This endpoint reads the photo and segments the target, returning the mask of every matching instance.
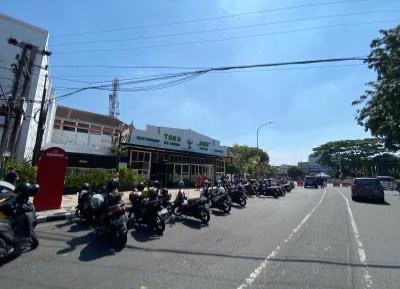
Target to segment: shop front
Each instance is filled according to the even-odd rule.
[[[226,157],[227,148],[220,145],[219,141],[213,139],[190,130],[150,126],[148,125],[145,130],[135,129],[132,133],[129,144],[127,144],[128,156],[128,167],[133,168],[138,174],[143,176],[148,179],[158,180],[164,185],[175,185],[179,180],[183,180],[188,184],[194,182],[196,176],[201,176],[213,182],[220,178],[225,172],[225,168],[224,157]]]

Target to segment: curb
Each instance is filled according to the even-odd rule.
[[[38,224],[49,222],[71,219],[75,218],[75,216],[74,212],[68,212],[66,213],[61,213],[45,216],[37,216],[37,220]]]

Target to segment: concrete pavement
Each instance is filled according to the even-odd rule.
[[[230,215],[213,214],[209,226],[204,226],[195,220],[184,218],[171,219],[162,238],[154,236],[144,229],[136,228],[130,232],[127,245],[122,251],[116,252],[109,247],[107,241],[97,240],[90,229],[71,220],[40,225],[37,228],[41,243],[39,248],[23,255],[2,267],[0,271],[1,285],[8,288],[243,288],[398,288],[399,281],[400,258],[398,220],[400,216],[400,199],[398,193],[386,192],[387,205],[352,202],[349,197],[349,188],[329,188],[325,191],[312,189],[297,188],[282,199],[267,198],[263,199],[250,198],[245,209],[233,208]],[[360,259],[360,242],[366,260]],[[348,207],[344,197],[350,202]],[[358,235],[354,230],[355,223]]]

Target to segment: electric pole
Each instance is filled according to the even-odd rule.
[[[38,125],[36,138],[32,158],[32,165],[35,165],[39,154],[42,142],[44,131],[44,127],[45,121],[47,117],[47,110],[46,108],[46,113],[44,110],[47,92],[47,87],[46,89],[48,75],[46,73],[45,78],[44,86],[41,103],[40,110]]]
[[[11,118],[14,112],[15,102],[16,97],[19,87],[20,81],[23,71],[25,65],[28,48],[27,46],[23,47],[21,56],[17,56],[18,63],[15,68],[15,78],[13,82],[11,93],[8,104],[8,112],[5,118],[5,123],[0,145],[0,151],[3,155],[8,150],[9,139],[10,129],[10,124]]]
[[[39,54],[43,56],[50,56],[51,52],[45,50],[41,50],[36,46],[32,44],[24,42],[20,42],[14,38],[8,38],[8,44],[21,48],[22,50],[21,56],[17,55],[17,64],[12,65],[15,73],[15,77],[13,83],[11,93],[8,104],[8,113],[5,119],[5,123],[0,145],[0,153],[6,153],[13,157],[15,152],[21,125],[22,125],[24,105],[25,100],[29,101],[29,95],[30,85],[32,78],[32,74],[35,64],[36,55]],[[20,84],[22,76],[24,76],[24,81],[21,93],[19,93],[20,89]],[[28,52],[29,54],[29,60],[28,57]]]

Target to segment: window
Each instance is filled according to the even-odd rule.
[[[63,126],[63,128],[62,129],[66,131],[75,131],[75,127]]]
[[[88,130],[87,129],[77,128],[77,132],[84,133],[88,133]]]
[[[74,122],[64,120],[63,123],[65,125],[70,126],[74,126],[75,128],[76,123]]]
[[[142,162],[144,161],[144,153],[142,152],[138,152],[138,157],[137,161]]]
[[[150,157],[150,153],[144,153],[144,160],[145,162],[149,162]]]
[[[113,129],[108,127],[103,127],[103,135],[106,135],[111,136],[113,132]]]

